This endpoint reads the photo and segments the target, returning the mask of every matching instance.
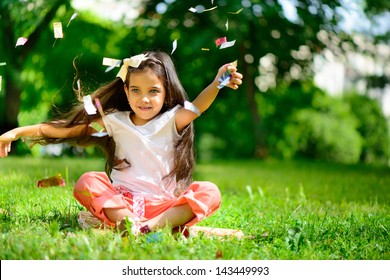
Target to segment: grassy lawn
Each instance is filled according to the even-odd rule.
[[[248,238],[242,239],[199,236],[186,239],[171,235],[167,229],[163,230],[159,241],[155,242],[146,236],[122,238],[119,233],[111,230],[84,230],[79,227],[76,220],[77,214],[82,208],[72,196],[72,186],[82,173],[92,170],[103,170],[104,161],[100,159],[41,159],[8,157],[0,160],[0,259],[89,259],[93,260],[142,259],[192,259],[209,260],[218,258],[243,260],[256,259],[288,260],[331,259],[365,260],[390,259],[390,168],[356,165],[342,165],[319,162],[295,161],[237,161],[198,163],[194,179],[214,181],[221,189],[223,200],[221,208],[211,217],[203,221],[198,225],[227,228],[241,229]],[[61,173],[67,178],[67,186],[37,189],[37,180]]]

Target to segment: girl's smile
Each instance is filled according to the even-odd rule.
[[[158,77],[150,68],[144,71],[137,73],[132,73],[129,80],[129,84],[128,88],[125,84],[125,90],[131,109],[135,113],[131,115],[132,122],[136,125],[143,125],[155,117],[159,114],[164,104],[165,96],[165,89],[162,81]]]

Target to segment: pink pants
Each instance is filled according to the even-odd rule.
[[[133,212],[133,205],[134,201],[132,195],[120,193],[111,183],[105,172],[89,172],[82,175],[75,185],[74,192],[75,198],[95,216],[108,225],[115,226],[115,223],[111,222],[105,215],[103,209],[106,208],[112,208],[119,209],[126,208]],[[180,196],[170,200],[151,200],[147,198],[143,198],[144,206],[144,218],[150,219],[164,212],[170,208],[184,204],[188,204],[192,209],[195,215],[194,219],[185,224],[187,227],[193,225],[210,215],[218,209],[221,203],[221,195],[217,186],[210,182],[193,182],[184,193]]]

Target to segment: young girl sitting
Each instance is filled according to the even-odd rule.
[[[68,142],[74,145],[95,145],[101,148],[107,157],[106,172],[90,172],[83,174],[76,184],[74,190],[74,197],[105,225],[126,229],[126,220],[132,221],[132,234],[144,233],[168,226],[173,228],[193,225],[211,214],[219,208],[221,201],[221,196],[217,186],[210,182],[193,181],[192,177],[195,163],[193,148],[193,121],[213,103],[222,84],[236,90],[242,82],[242,76],[233,64],[226,64],[220,68],[215,79],[192,103],[188,102],[186,94],[179,80],[170,56],[163,52],[149,52],[125,59],[116,79],[101,87],[91,94],[92,100],[96,100],[100,114],[94,113],[90,115],[86,112],[85,104],[80,104],[60,119],[36,125],[19,127],[0,135],[0,157],[6,157],[10,151],[11,142],[25,136],[33,143],[46,144]],[[98,123],[109,135],[102,137],[95,137],[96,131],[90,123]],[[84,216],[79,216],[81,223]],[[225,78],[222,83],[221,76]]]

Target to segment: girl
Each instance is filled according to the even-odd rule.
[[[81,176],[74,187],[74,196],[84,206],[103,224],[125,230],[127,220],[132,221],[132,230],[134,234],[149,232],[167,226],[174,228],[181,226],[191,226],[210,215],[219,208],[221,201],[220,193],[216,185],[210,182],[193,182],[192,178],[195,161],[193,150],[193,121],[212,104],[222,84],[236,90],[242,83],[242,76],[233,64],[226,64],[220,68],[215,79],[192,103],[188,103],[186,94],[178,78],[171,58],[164,52],[149,52],[125,59],[116,79],[91,93],[92,100],[100,101],[101,107],[100,114],[88,115],[82,103],[60,119],[36,125],[15,128],[0,136],[0,157],[6,157],[10,151],[11,142],[25,136],[33,143],[43,144],[68,142],[74,145],[97,145],[103,150],[107,158],[106,172],[89,172]],[[95,129],[89,125],[96,122],[109,134],[104,137],[94,137]],[[79,214],[79,222],[83,222],[87,216]],[[225,77],[222,83],[221,76]]]

